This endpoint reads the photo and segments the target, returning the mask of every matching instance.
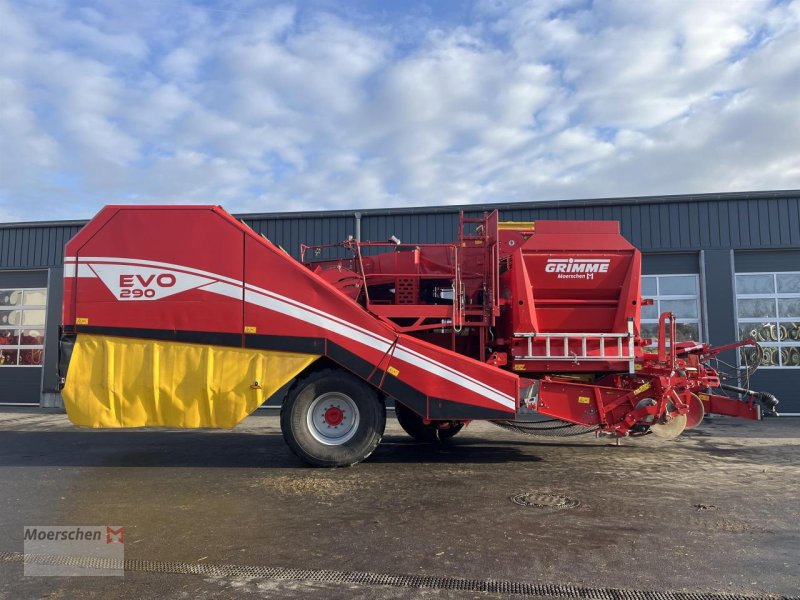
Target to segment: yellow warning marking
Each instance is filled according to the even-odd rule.
[[[525,371],[525,365],[523,364],[519,364],[519,363],[513,365],[513,370],[516,371]]]
[[[75,320],[76,325],[88,325],[89,323],[89,319],[87,318],[83,318],[79,317]]]
[[[391,366],[389,367],[388,367],[387,371],[390,375],[395,376],[395,377],[399,375],[399,370],[396,368]]]
[[[586,396],[579,396],[578,399],[578,403],[585,404],[589,404],[591,401],[590,397]]]
[[[526,222],[508,221],[506,222],[498,222],[498,230],[535,230],[535,222]]]
[[[257,328],[254,326],[245,326],[244,329],[244,333],[247,333],[252,334],[257,333]]]
[[[699,398],[703,401],[709,401],[710,399],[709,395],[708,394],[704,394],[700,393],[702,394],[698,394]]]
[[[636,389],[634,391],[634,395],[637,395],[651,388],[651,383],[647,382],[642,385]]]
[[[634,365],[635,372],[641,370],[643,368],[642,365],[637,363],[637,364]]]

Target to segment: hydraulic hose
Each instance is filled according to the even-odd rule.
[[[724,390],[734,392],[741,395],[754,397],[759,400],[764,410],[764,416],[778,416],[776,408],[780,401],[772,394],[765,392],[754,391],[724,383],[720,383],[720,387]]]

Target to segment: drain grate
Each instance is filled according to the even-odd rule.
[[[529,507],[544,508],[556,508],[563,509],[574,508],[580,505],[580,500],[566,496],[554,494],[537,492],[532,492],[511,496],[511,500],[518,505]]]
[[[0,562],[32,563],[69,566],[92,569],[124,569],[125,571],[186,574],[214,577],[266,579],[399,587],[426,589],[457,590],[501,594],[534,596],[544,598],[578,598],[588,600],[800,600],[798,596],[790,597],[764,594],[756,595],[741,595],[718,593],[629,590],[608,588],[589,588],[570,585],[548,584],[502,580],[484,580],[437,576],[395,575],[368,572],[307,569],[222,564],[218,565],[210,564],[159,561],[103,559],[77,556],[24,554],[17,552],[0,552]]]

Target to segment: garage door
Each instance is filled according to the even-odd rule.
[[[0,271],[0,404],[39,404],[40,399],[46,318],[47,292],[47,271]]]

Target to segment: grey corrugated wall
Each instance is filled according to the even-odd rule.
[[[566,201],[477,206],[360,210],[361,240],[383,241],[393,234],[405,242],[447,242],[456,239],[458,212],[463,208],[472,213],[498,208],[503,220],[619,220],[625,238],[645,252],[684,251],[725,248],[800,248],[800,190],[790,191]],[[300,243],[336,243],[356,234],[356,211],[237,215],[253,228],[284,248],[294,256],[298,256]],[[83,225],[79,222],[0,225],[0,269],[25,269],[58,266],[63,262],[63,245]]]
[[[79,231],[81,224],[58,224],[48,225],[25,224],[21,225],[0,225],[0,269],[18,269],[41,268],[63,265],[63,248],[67,241]]]

